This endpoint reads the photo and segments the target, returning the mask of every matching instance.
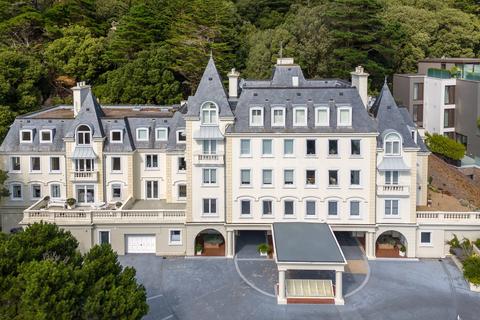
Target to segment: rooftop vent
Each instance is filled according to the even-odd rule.
[[[343,96],[343,92],[339,92],[339,96]]]
[[[164,119],[164,123],[167,123],[168,122],[167,119]]]
[[[297,96],[301,96],[301,93],[299,92],[296,93]]]
[[[253,93],[253,96],[258,96],[258,94],[257,93]]]
[[[211,77],[208,78],[209,82],[210,81],[214,79]]]

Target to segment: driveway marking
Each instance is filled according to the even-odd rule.
[[[161,319],[161,320],[165,320],[173,318],[174,315],[172,314],[168,316]]]
[[[238,265],[237,261],[237,257],[235,255],[234,260],[234,262],[236,270],[238,274],[242,279],[245,283],[246,283],[252,288],[258,292],[264,295],[274,298],[276,298],[276,296],[267,292],[264,291],[257,287],[246,278],[241,272]]]
[[[367,259],[364,251],[362,246],[357,238],[355,238],[357,244],[360,248],[363,253],[362,258],[365,262],[366,267],[367,271],[366,276],[364,280],[361,285],[347,294],[344,295],[344,298],[347,298],[351,296],[361,290],[365,287],[370,278],[371,271],[368,263],[368,259]]]
[[[147,301],[155,299],[163,296],[163,294],[158,294],[160,295],[157,295],[150,297],[147,298]]]

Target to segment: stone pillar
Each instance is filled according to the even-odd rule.
[[[365,243],[365,250],[367,259],[375,259],[375,233],[373,232],[366,232]]]
[[[227,230],[227,258],[233,258],[234,256],[234,249],[235,245],[234,240],[235,239],[233,230]]]
[[[286,304],[286,296],[285,277],[285,271],[281,270],[279,270],[279,277],[278,296],[278,300],[277,298],[278,304]]]
[[[338,305],[344,305],[343,293],[342,284],[342,276],[343,272],[341,271],[336,271],[335,274],[335,304]]]

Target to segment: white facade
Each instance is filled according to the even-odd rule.
[[[455,133],[454,122],[453,125],[448,125],[448,119],[445,119],[446,115],[446,110],[455,110],[455,103],[448,103],[449,99],[446,96],[446,87],[451,86],[455,89],[456,82],[456,78],[448,79],[444,79],[425,76],[424,81],[424,111],[423,115],[424,127],[427,132],[440,134],[451,133]]]

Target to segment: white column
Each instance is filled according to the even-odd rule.
[[[277,298],[278,304],[286,304],[286,297],[285,278],[285,271],[280,271],[279,269],[279,285],[278,300]]]
[[[234,234],[233,230],[228,231],[227,229],[227,258],[233,258],[234,256],[234,245],[235,247],[234,240]]]
[[[336,271],[335,276],[335,304],[338,305],[344,305],[343,293],[342,284],[342,276],[343,272],[341,271]]]
[[[375,259],[375,233],[373,232],[366,232],[365,245],[367,259]]]

